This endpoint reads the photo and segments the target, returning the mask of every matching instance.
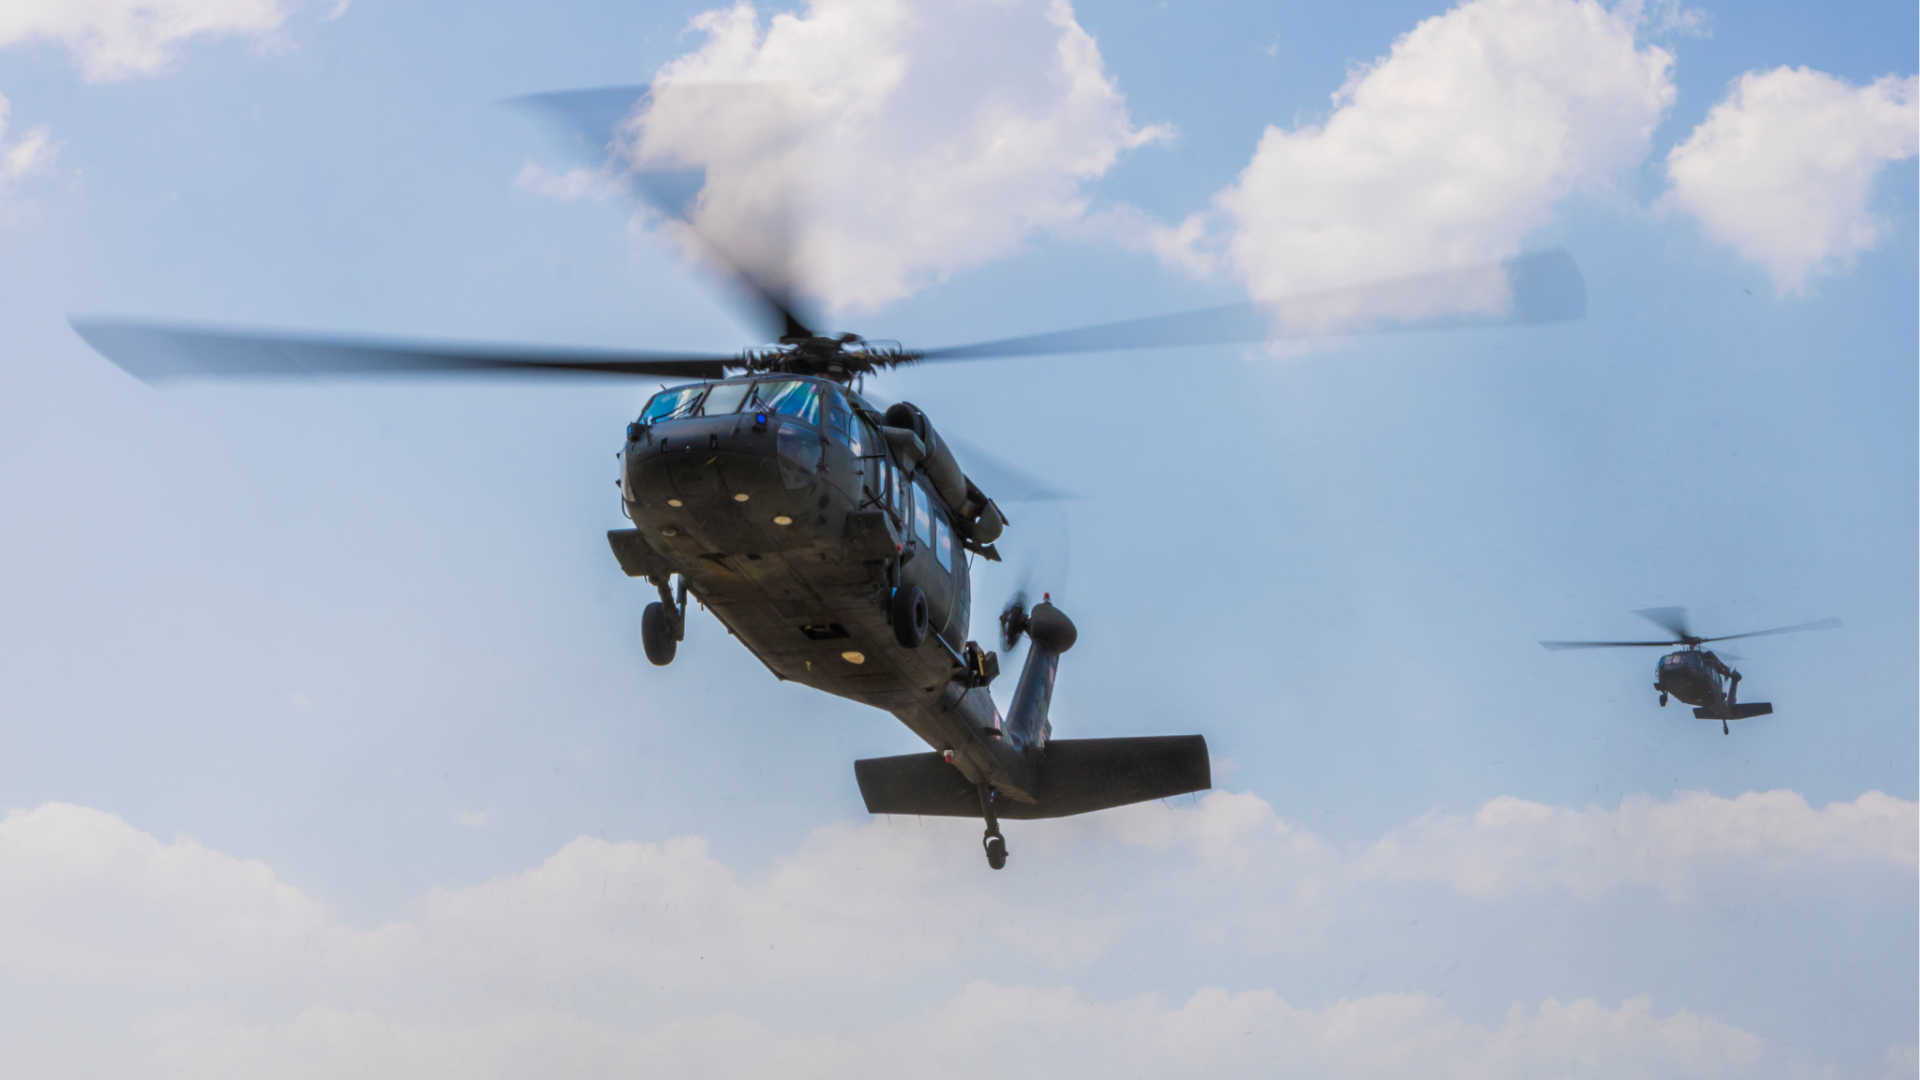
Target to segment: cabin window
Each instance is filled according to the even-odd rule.
[[[796,418],[810,425],[817,425],[819,414],[819,396],[817,384],[803,380],[764,380],[756,386],[756,401],[769,412]]]
[[[933,545],[932,519],[927,491],[923,486],[916,484],[913,488],[913,497],[916,504],[915,517],[916,532],[921,543],[929,547]]]
[[[951,570],[953,562],[953,534],[945,519],[935,518],[934,525],[936,536],[935,549],[937,561],[942,568]]]
[[[750,384],[743,382],[735,383],[718,383],[711,386],[701,409],[702,414],[709,416],[728,414],[735,412],[745,398]]]
[[[639,422],[647,424],[689,415],[705,384],[693,384],[664,390],[654,395],[640,414]]]

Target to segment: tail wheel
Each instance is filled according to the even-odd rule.
[[[907,584],[895,589],[890,606],[891,620],[896,639],[904,648],[917,649],[926,639],[930,624],[930,613],[924,593],[915,585]]]
[[[985,837],[984,844],[985,852],[990,868],[997,870],[1004,868],[1007,857],[1007,851],[1004,838],[998,834]]]
[[[642,634],[644,650],[650,662],[657,666],[667,666],[676,656],[678,635],[673,614],[661,602],[647,604],[642,617]]]

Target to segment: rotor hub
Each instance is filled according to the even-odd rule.
[[[783,337],[776,347],[747,351],[739,363],[748,372],[784,373],[822,377],[845,383],[864,375],[912,361],[919,356],[895,344],[874,344],[854,333],[844,333],[836,337],[816,335],[794,335]]]

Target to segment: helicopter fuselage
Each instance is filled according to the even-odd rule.
[[[777,677],[891,712],[936,750],[947,751],[966,778],[1018,796],[1027,786],[1027,755],[1005,735],[981,666],[989,657],[968,642],[971,595],[967,549],[955,530],[955,516],[926,477],[900,465],[882,433],[882,416],[856,394],[830,380],[780,374],[682,387],[696,403],[679,409],[655,406],[630,428],[622,454],[622,506],[635,528],[609,534],[625,571],[663,584],[671,574]],[[928,633],[914,648],[899,641],[891,603],[896,591],[912,586],[926,599]]]
[[[1655,689],[1687,704],[1699,707],[1716,708],[1724,704],[1727,698],[1724,667],[1712,653],[1688,648],[1665,655],[1657,662]]]

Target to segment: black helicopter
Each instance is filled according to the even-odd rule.
[[[1019,596],[1001,613],[1001,648],[1031,642],[1008,715],[1002,716],[987,688],[999,671],[998,655],[969,639],[971,558],[993,559],[1009,519],[919,408],[904,402],[884,406],[862,394],[865,379],[906,364],[1189,344],[1257,342],[1276,336],[1271,306],[1243,304],[929,350],[877,344],[851,333],[823,334],[799,306],[793,278],[757,270],[695,233],[730,275],[774,344],[740,353],[639,352],[340,337],[76,318],[72,326],[94,349],[139,378],[424,373],[643,376],[677,381],[653,395],[627,427],[620,455],[621,509],[633,526],[608,532],[613,553],[627,576],[648,580],[658,592],[641,617],[645,652],[655,665],[671,662],[686,631],[689,598],[699,601],[776,676],[886,710],[919,735],[935,752],[856,761],[856,777],[869,812],[982,817],[987,861],[998,870],[1008,854],[998,820],[1065,816],[1206,789],[1211,768],[1203,736],[1053,740],[1048,715],[1059,659],[1077,640],[1073,622],[1047,599],[1029,609]],[[1375,330],[1554,322],[1584,314],[1585,286],[1569,255],[1554,250],[1460,271],[1409,277],[1307,297],[1290,311],[1452,291],[1464,277],[1502,273],[1512,293],[1507,311],[1484,316],[1369,327]],[[543,105],[578,113],[645,91],[603,90],[538,96]]]
[[[1680,607],[1645,608],[1635,612],[1674,634],[1674,639],[1655,641],[1544,641],[1540,643],[1549,650],[1610,647],[1663,647],[1682,644],[1686,648],[1665,655],[1657,662],[1654,686],[1662,708],[1671,696],[1693,707],[1696,718],[1722,720],[1724,734],[1730,734],[1729,720],[1751,718],[1773,713],[1771,702],[1738,702],[1737,694],[1742,675],[1713,652],[1699,647],[1710,642],[1837,627],[1841,621],[1832,618],[1738,634],[1703,637],[1692,634],[1689,628],[1685,609]]]

